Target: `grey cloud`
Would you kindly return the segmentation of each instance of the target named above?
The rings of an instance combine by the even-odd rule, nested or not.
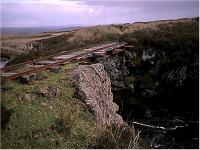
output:
[[[142,10],[144,12],[152,12],[169,11],[171,10],[175,11],[181,9],[187,11],[187,9],[197,9],[198,7],[198,1],[169,1],[165,0],[161,1],[142,1],[124,1],[120,0],[116,1],[102,1],[96,0],[98,1],[84,0],[78,0],[90,6],[98,6],[113,7],[130,8],[138,8]]]
[[[25,0],[10,0],[11,2],[7,3],[8,2],[2,4],[1,10],[2,18],[1,16],[2,21],[1,25],[4,26],[55,26],[72,24],[85,25],[107,24],[116,23],[123,23],[141,21],[155,20],[162,19],[170,19],[190,17],[198,17],[199,5],[197,0],[193,1],[179,1],[181,0],[173,1],[168,1],[164,0],[160,1],[143,1],[145,0],[138,1],[132,0],[134,1],[110,0],[107,1],[103,0],[74,0],[70,2],[75,2],[80,5],[80,7],[72,8],[67,7],[63,9],[63,6],[54,4],[48,4],[47,0],[45,4],[40,5],[40,0],[30,0],[38,3],[26,3]],[[61,1],[69,1],[69,0],[63,0]],[[58,0],[58,4],[61,0]],[[7,0],[2,0],[4,2]]]

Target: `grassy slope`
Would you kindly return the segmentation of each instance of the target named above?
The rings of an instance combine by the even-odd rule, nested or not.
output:
[[[140,139],[132,127],[126,126],[119,127],[115,126],[108,127],[97,124],[92,114],[88,110],[85,104],[79,100],[73,98],[75,90],[70,80],[70,73],[77,65],[77,63],[65,65],[62,71],[57,74],[46,72],[42,72],[36,76],[37,80],[28,85],[23,85],[16,81],[9,82],[14,88],[1,93],[1,142],[1,148],[119,148],[117,149],[126,148],[138,148],[141,144],[139,146],[139,141],[146,147]]]
[[[119,41],[119,39],[123,37],[123,34],[133,32],[140,29],[151,28],[156,29],[158,25],[163,24],[171,24],[179,22],[190,22],[193,20],[191,19],[184,19],[180,20],[173,20],[163,21],[143,22],[129,24],[117,25],[113,25],[97,26],[85,28],[75,31],[70,32],[48,33],[43,34],[45,35],[39,34],[37,38],[37,36],[23,36],[3,37],[1,41],[2,41],[2,50],[5,54],[3,55],[10,55],[5,52],[9,51],[14,52],[16,56],[16,51],[13,50],[13,47],[16,47],[15,50],[25,51],[24,52],[16,57],[11,57],[14,58],[11,64],[15,64],[21,62],[33,59],[63,51],[65,51],[86,46],[93,44],[98,44],[104,42],[115,41]],[[35,41],[44,44],[45,47],[36,52],[23,50],[22,49],[20,50],[20,46],[29,42],[33,42]],[[11,50],[13,51],[9,50],[9,46]]]
[[[11,113],[12,111],[10,120],[6,126],[1,132],[1,147],[4,148],[87,148],[92,146],[90,145],[96,145],[99,147],[107,148],[108,146],[113,145],[114,140],[109,141],[108,136],[101,138],[102,127],[98,126],[92,118],[93,118],[84,105],[84,104],[74,99],[73,97],[75,90],[69,80],[69,72],[78,64],[70,64],[65,66],[62,72],[58,74],[46,73],[41,73],[40,76],[47,74],[48,78],[44,80],[38,80],[30,85],[22,85],[14,81],[14,89],[1,93],[1,104],[7,108]],[[68,42],[87,44],[91,39],[91,43],[94,42],[113,40],[111,35],[114,35],[107,30],[111,30],[109,26],[103,30],[107,33],[105,38],[103,32],[101,36],[97,33],[101,32],[101,28],[98,29],[94,28],[87,32],[79,31],[72,35],[77,38],[67,37],[65,41],[62,41],[63,36],[58,40],[52,39],[51,42],[58,42],[49,45],[49,50],[54,47],[59,47],[63,45],[63,50]],[[57,88],[61,91],[61,96],[56,97],[52,94],[45,96],[41,94],[41,91],[47,89],[51,90],[52,87]],[[130,36],[127,32],[121,39],[126,38],[127,42],[133,43],[138,41],[133,38],[137,35],[130,32]],[[31,95],[34,100],[27,101],[23,98],[27,93]],[[119,35],[122,34],[117,29],[115,35]],[[119,138],[119,143],[124,139],[128,139],[123,137],[123,139]],[[113,148],[121,148],[119,145]],[[116,28],[125,28],[119,26]],[[94,36],[96,37],[92,40]],[[160,39],[159,37],[155,39]]]
[[[44,76],[48,75],[50,77],[44,80],[39,80],[30,85],[22,85],[16,82],[13,82],[14,88],[8,91],[2,92],[1,102],[3,106],[7,108],[11,113],[10,121],[8,123],[5,128],[2,125],[1,136],[1,148],[86,148],[93,143],[95,138],[100,130],[94,121],[92,116],[87,110],[84,105],[73,98],[74,92],[75,91],[69,80],[69,74],[70,70],[78,64],[71,64],[65,66],[63,71],[59,74],[43,73],[39,76]],[[61,92],[61,96],[56,97],[52,94],[45,95],[45,96],[41,94],[41,90],[44,90],[48,88],[58,88]],[[22,98],[27,94],[30,94],[31,96],[30,100],[26,100],[26,98]]]

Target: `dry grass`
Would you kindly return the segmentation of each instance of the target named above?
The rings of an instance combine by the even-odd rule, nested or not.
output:
[[[118,25],[111,25],[97,26],[84,28],[76,31],[50,32],[37,34],[33,35],[19,36],[11,35],[13,36],[2,36],[1,39],[1,49],[3,50],[5,49],[14,51],[18,51],[22,52],[27,50],[23,47],[28,43],[30,43],[46,39],[49,39],[61,36],[62,35],[67,35],[73,33],[74,33],[74,36],[71,36],[68,40],[68,42],[73,42],[71,43],[77,42],[88,41],[96,39],[101,39],[105,34],[105,36],[114,35],[120,35],[124,33],[127,33],[132,32],[136,30],[147,28],[152,28],[156,29],[158,25],[163,24],[171,24],[179,22],[190,22],[193,20],[191,19],[184,19],[180,20],[174,20],[160,21],[142,22],[138,22],[130,24]]]
[[[93,147],[91,148],[95,148],[112,149],[135,149],[140,148],[139,139],[140,139],[139,134],[140,136],[140,132],[136,132],[133,126],[129,126],[125,125],[121,126],[114,125],[107,127],[106,127],[104,131],[101,134],[96,141],[97,141]]]

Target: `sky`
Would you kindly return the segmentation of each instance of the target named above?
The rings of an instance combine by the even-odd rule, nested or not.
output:
[[[29,27],[52,26],[87,26],[103,24],[111,24],[130,23],[142,21],[162,20],[169,19],[188,18],[195,17],[199,17],[199,4],[198,0],[1,0],[1,27]]]

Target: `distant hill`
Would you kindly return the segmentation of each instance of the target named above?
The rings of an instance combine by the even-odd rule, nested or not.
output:
[[[55,27],[1,27],[1,34],[4,35],[26,35],[35,34],[47,32],[55,32],[64,31],[68,31],[81,28],[82,27],[70,27],[72,26],[66,27],[62,26],[59,26]]]
[[[134,32],[136,31],[149,29],[152,30],[159,30],[161,26],[165,26],[172,27],[178,24],[184,24],[189,25],[194,23],[198,24],[199,18],[182,18],[184,19],[168,20],[162,20],[146,22],[139,22],[122,24],[100,25],[88,27],[56,27],[50,28],[52,27],[44,28],[11,28],[9,32],[9,28],[5,29],[4,27],[4,33],[6,29],[8,33],[14,33],[15,29],[18,33],[18,35],[9,35],[9,34],[1,36],[1,57],[14,58],[11,64],[13,64],[29,60],[35,59],[39,57],[54,54],[62,51],[66,51],[84,47],[87,46],[101,43],[117,41],[124,41],[128,42],[130,38],[130,40],[134,40]],[[33,32],[38,34],[27,34]]]

